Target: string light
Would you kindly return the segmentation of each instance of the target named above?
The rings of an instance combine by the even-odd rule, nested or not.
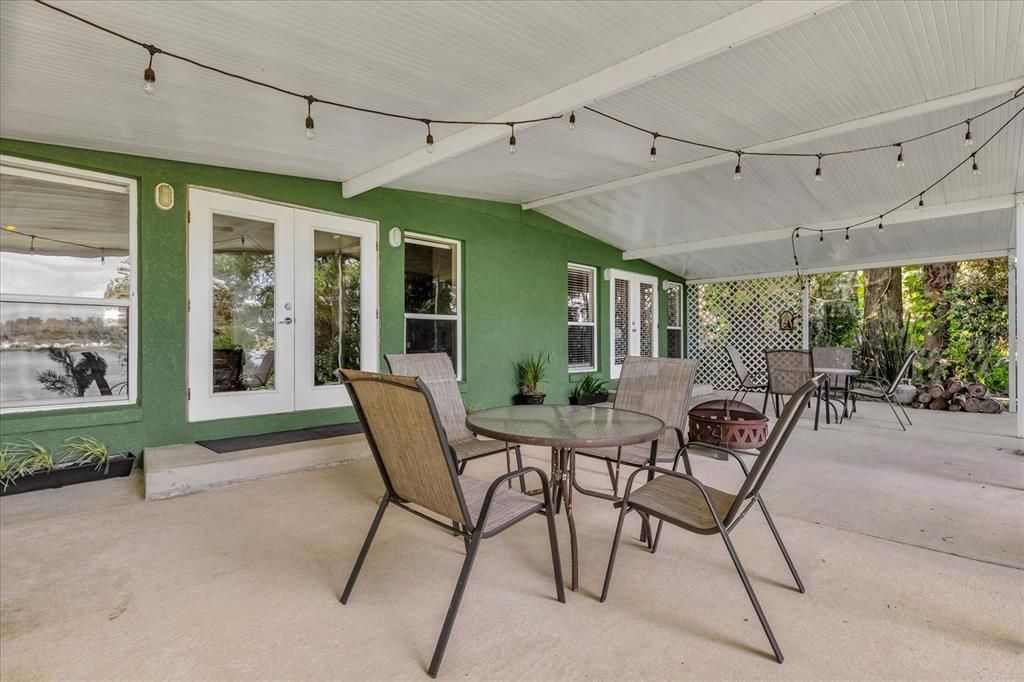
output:
[[[823,242],[824,240],[824,232],[823,230],[819,230],[819,242]]]
[[[905,166],[902,143],[898,143],[897,146],[899,150],[897,156],[896,167],[899,169]]]
[[[433,153],[434,147],[434,139],[432,135],[431,127],[431,123],[429,120],[425,120],[426,127],[427,127],[426,146],[425,148],[427,153]]]
[[[971,130],[971,119],[967,119],[966,122],[967,130],[964,139],[964,146],[972,146],[973,142]]]
[[[570,114],[568,125],[569,130],[574,130],[576,126],[576,117],[574,109]]]
[[[922,208],[924,207],[923,194],[922,192],[919,196],[918,208]]]
[[[879,232],[883,232],[884,228],[883,221],[883,217],[881,214],[879,217],[878,230]]]
[[[313,140],[315,137],[315,126],[313,117],[311,115],[311,108],[315,98],[312,96],[307,96],[307,116],[305,119],[305,137],[309,140]]]
[[[740,180],[742,177],[741,160],[742,152],[737,151],[737,163],[735,167],[734,174],[734,180]]]
[[[513,123],[510,123],[511,131],[512,131],[509,140],[509,150],[510,154],[514,154],[516,151],[516,146],[515,127]]]
[[[656,132],[652,134],[652,145],[650,151],[650,162],[655,163],[657,160],[657,153],[656,144],[659,134]]]
[[[101,251],[101,258],[100,256],[101,264],[105,264],[105,250],[101,248],[100,253]]]
[[[845,232],[845,241],[849,241],[850,238],[849,233],[849,227],[846,227]]]
[[[36,250],[34,245],[36,237],[33,235],[32,237],[31,235],[30,248],[30,253],[35,254]]]
[[[971,155],[972,163],[972,175],[979,176],[981,172],[976,161],[975,153]]]
[[[149,59],[147,67],[144,71],[144,91],[148,94],[154,94],[156,91],[156,79],[155,72],[153,68],[153,62],[155,54],[160,50],[152,45],[143,45],[149,53]]]
[[[798,228],[795,230],[794,237],[795,239],[799,239],[800,237],[800,228]]]
[[[814,181],[817,182],[823,182],[822,163],[822,157],[823,155],[819,153],[817,156],[818,160],[818,164],[815,172]]]

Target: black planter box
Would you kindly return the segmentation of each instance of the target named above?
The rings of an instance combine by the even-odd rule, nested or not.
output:
[[[0,485],[0,496],[53,488],[58,488],[68,485],[111,478],[128,476],[133,468],[135,460],[135,455],[131,453],[120,453],[110,456],[107,468],[98,470],[94,464],[81,464],[65,468],[56,468],[48,472],[42,472],[17,478],[4,489]]]
[[[514,395],[513,400],[515,405],[538,405],[543,404],[546,394],[537,394],[533,395],[529,394],[521,394],[521,393]]]
[[[588,396],[574,397],[570,396],[569,401],[571,405],[578,405],[582,406],[596,404],[608,401],[608,393],[604,394],[597,394]]]

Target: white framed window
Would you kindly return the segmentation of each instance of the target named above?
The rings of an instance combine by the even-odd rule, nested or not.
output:
[[[568,367],[570,373],[596,371],[597,346],[596,329],[597,306],[596,293],[596,268],[588,266],[569,263],[567,270],[568,353]]]
[[[461,243],[456,240],[406,233],[404,263],[405,353],[432,352],[448,353],[459,379],[463,379],[462,346]]]
[[[137,352],[136,257],[137,188],[135,180],[0,155],[0,389],[0,411],[5,413],[136,403]]]
[[[665,281],[664,286],[666,294],[666,305],[667,357],[676,358],[683,358],[682,335],[682,285],[678,283]]]

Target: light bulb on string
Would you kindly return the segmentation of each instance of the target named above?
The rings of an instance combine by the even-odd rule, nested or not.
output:
[[[35,236],[31,236],[30,241],[30,250],[29,250],[31,254],[35,254],[36,250],[34,245],[36,237]]]
[[[434,139],[432,135],[431,126],[431,122],[429,121],[425,121],[427,129],[426,144],[425,149],[428,154],[433,153],[434,147]]]
[[[794,238],[797,239],[801,238],[800,237],[800,230],[798,227],[797,230],[795,230]]]
[[[149,59],[147,67],[144,71],[144,91],[148,94],[154,94],[156,91],[156,79],[155,72],[153,68],[153,59],[158,50],[158,49],[151,45],[145,45],[146,48],[149,53]]]
[[[923,192],[919,197],[918,208],[922,208],[924,207],[923,194]]]
[[[509,150],[510,154],[514,154],[516,151],[516,140],[515,133],[514,124],[510,124],[511,129],[512,131],[509,140]]]
[[[823,242],[824,238],[824,231],[819,230],[819,242]]]
[[[975,154],[971,154],[972,164],[972,175],[976,176],[982,174],[976,160]]]
[[[973,142],[971,130],[971,121],[969,118],[966,122],[967,128],[964,139],[964,146],[972,146]]]
[[[656,141],[659,136],[659,133],[652,133],[652,145],[650,149],[650,154],[649,158],[651,163],[657,162],[657,156]]]
[[[818,164],[815,172],[814,181],[817,182],[823,182],[822,159],[822,153],[817,155],[818,160]]]
[[[576,117],[574,109],[570,114],[568,125],[569,130],[574,130],[576,126]]]
[[[104,249],[100,249],[101,253],[101,264],[105,264],[105,251]]]
[[[849,241],[850,237],[849,232],[850,228],[846,226],[845,231],[845,241]]]
[[[897,169],[905,167],[902,144],[901,143],[897,145],[899,151],[897,156],[896,165]]]
[[[741,159],[741,152],[736,152],[737,156],[737,163],[734,170],[734,180],[739,180],[742,178]]]
[[[881,232],[884,230],[883,220],[883,216],[879,215],[878,231]]]
[[[315,126],[313,117],[311,115],[311,107],[314,100],[313,96],[307,96],[307,116],[305,119],[305,137],[309,140],[313,140],[315,137]]]

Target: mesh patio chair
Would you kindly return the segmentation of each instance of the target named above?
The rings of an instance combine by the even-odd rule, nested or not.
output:
[[[458,474],[449,452],[448,442],[437,410],[426,383],[420,379],[342,369],[343,377],[386,488],[340,600],[344,605],[348,601],[385,510],[393,504],[450,531],[447,522],[455,524],[466,543],[466,555],[428,671],[433,678],[439,669],[480,543],[538,512],[546,516],[557,598],[561,602],[566,602],[547,476],[537,467],[527,467],[502,475],[490,483]],[[540,479],[543,497],[539,499],[505,488],[507,481],[533,473]],[[429,515],[410,505],[415,505],[447,521]]]
[[[792,396],[804,386],[813,376],[812,356],[809,352],[801,350],[765,350],[768,381],[768,391],[771,395],[776,418],[780,417],[780,402],[781,396]]]
[[[458,381],[449,356],[445,353],[417,353],[413,354],[386,354],[385,359],[392,374],[418,377],[424,381],[430,390],[436,405],[460,474],[464,473],[468,462],[477,458],[500,453],[509,454],[507,443],[479,438],[465,426],[467,413],[458,388]],[[521,446],[511,444],[516,460],[516,468],[523,468]],[[507,459],[507,470],[512,471],[511,460]],[[521,490],[525,491],[525,483],[520,481]]]
[[[913,425],[902,404],[896,397],[895,390],[907,375],[918,351],[912,351],[908,355],[896,377],[887,385],[877,379],[860,379],[860,383],[869,385],[854,386],[850,392],[854,399],[858,396],[884,400],[890,407],[902,429],[906,432],[906,428],[896,408],[898,406],[908,425]]]
[[[734,394],[732,399],[742,401],[746,396],[749,391],[764,391],[765,395],[762,409],[762,413],[766,413],[767,409],[768,395],[768,388],[767,381],[759,377],[755,378],[749,371],[738,350],[735,346],[728,345],[726,350],[737,377],[739,383],[739,387]]]
[[[761,497],[761,488],[795,427],[809,397],[822,383],[823,377],[819,375],[795,390],[749,470],[739,455],[729,449],[701,445],[735,458],[744,472],[745,478],[738,491],[733,494],[705,485],[693,475],[688,454],[683,452],[686,473],[648,465],[634,472],[627,482],[620,509],[601,597],[603,603],[607,598],[625,516],[633,510],[659,520],[652,552],[656,551],[664,522],[697,534],[720,535],[779,663],[783,662],[783,655],[732,543],[730,534],[754,504],[759,506],[770,528],[800,592],[805,592],[803,584]],[[644,470],[661,475],[633,491],[634,479]]]
[[[684,436],[697,362],[691,359],[627,356],[622,366],[613,409],[638,412],[660,418],[667,426],[656,445],[642,444],[619,447],[577,449],[576,454],[606,461],[613,494],[609,496],[600,492],[583,488],[573,481],[575,489],[584,494],[615,500],[618,496],[620,470],[623,464],[634,467],[652,464],[652,456],[659,450],[664,453],[659,461],[672,462],[674,468],[686,443]]]

